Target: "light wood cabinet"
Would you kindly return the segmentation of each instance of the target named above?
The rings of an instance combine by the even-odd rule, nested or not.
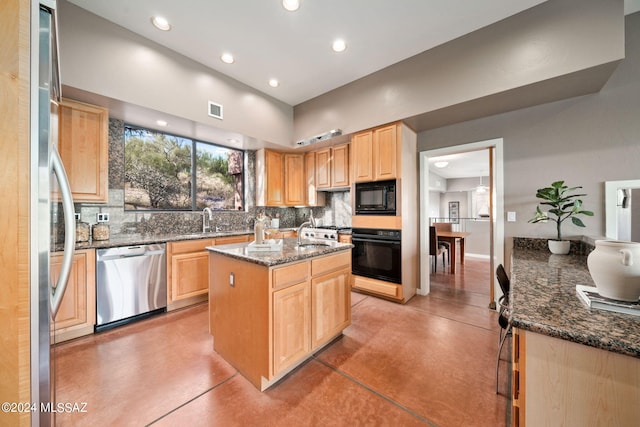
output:
[[[246,242],[252,240],[252,235],[231,236],[221,237],[213,239],[201,239],[172,242],[167,243],[167,310],[170,311],[208,300],[209,273],[207,246]]]
[[[373,131],[365,131],[353,135],[351,141],[351,168],[353,172],[353,176],[354,182],[367,182],[374,181],[373,166]]]
[[[351,166],[353,170],[353,178],[355,182],[360,182],[381,181],[395,179],[399,176],[398,164],[400,156],[399,152],[400,148],[399,136],[400,128],[400,124],[392,124],[355,134],[352,138]]]
[[[169,311],[207,300],[208,296],[208,254],[205,248],[215,244],[215,239],[200,239],[167,243],[167,310]]]
[[[352,236],[348,234],[338,234],[338,242],[341,243],[346,243],[351,244],[352,242]]]
[[[343,251],[274,267],[269,267],[234,258],[215,252],[210,252],[210,330],[214,338],[214,349],[259,389],[263,390],[276,382],[305,360],[313,353],[336,337],[351,322],[351,309],[349,283],[351,267],[351,251]]]
[[[283,153],[265,149],[261,149],[256,152],[256,206],[282,206],[285,204],[284,193],[284,172]]]
[[[285,199],[284,204],[290,206],[301,206],[305,205],[306,196],[305,179],[305,174],[304,163],[305,165],[304,155],[300,154],[292,154],[286,153],[284,156],[284,171]]]
[[[349,144],[343,144],[315,151],[316,155],[316,185],[318,189],[330,189],[347,187],[350,185],[349,170]]]
[[[104,203],[108,202],[108,109],[67,99],[63,99],[60,104],[59,111],[59,138],[58,147],[72,191],[74,201],[79,202]]]
[[[96,321],[95,278],[95,250],[89,249],[75,251],[71,270],[66,289],[59,309],[55,319],[53,342],[60,342],[93,333]],[[51,280],[55,282],[59,276],[63,256],[60,252],[51,255]]]
[[[513,397],[512,426],[538,426],[549,425],[582,426],[596,425],[619,426],[637,425],[640,418],[640,359],[537,333],[515,329],[513,337],[513,367],[512,388]]]
[[[312,279],[311,288],[311,300],[313,301],[312,312],[312,318],[311,345],[315,348],[329,341],[350,324],[351,316],[349,279],[350,275],[350,269],[343,269],[335,272],[328,273],[316,278]]]
[[[309,152],[304,155],[306,185],[305,204],[307,206],[325,206],[326,201],[324,192],[318,192],[316,181],[316,162],[317,152]]]
[[[307,193],[305,167],[305,155],[299,154],[278,152],[266,149],[261,149],[256,152],[256,206],[302,206],[306,205]]]
[[[306,280],[273,293],[273,371],[276,376],[308,354],[310,350],[310,305],[309,284]]]
[[[383,180],[389,180],[397,178],[398,150],[398,141],[397,134],[399,126],[394,124],[389,126],[378,128],[373,131],[373,156],[374,180],[378,181]]]

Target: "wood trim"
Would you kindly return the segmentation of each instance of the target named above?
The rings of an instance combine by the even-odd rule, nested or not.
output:
[[[355,275],[351,275],[351,287],[356,290],[359,290],[390,298],[394,300],[402,300],[402,286],[388,282],[370,278]]]
[[[357,215],[352,217],[352,228],[365,228],[388,229],[398,230],[402,229],[402,217],[398,216],[387,216],[365,215]]]

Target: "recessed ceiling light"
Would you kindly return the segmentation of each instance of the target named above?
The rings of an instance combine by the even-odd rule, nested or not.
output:
[[[156,123],[159,126],[164,127],[168,126],[168,123],[166,121],[162,120],[157,120]]]
[[[299,8],[300,4],[299,0],[282,0],[282,4],[285,9],[289,11],[295,11]]]
[[[159,29],[163,31],[169,31],[171,28],[171,26],[166,18],[159,16],[154,16],[156,17],[152,17],[151,21],[154,26]]]
[[[444,161],[434,162],[434,166],[438,168],[443,168],[447,166],[448,164],[448,162]]]
[[[279,85],[279,81],[276,79],[270,79],[269,81],[269,85],[274,88],[278,87]]]
[[[335,52],[341,52],[345,50],[346,48],[346,44],[344,40],[340,39],[336,39],[333,43],[332,48]]]
[[[233,56],[229,53],[224,53],[221,57],[220,59],[224,62],[228,64],[230,64],[234,63],[235,60]]]

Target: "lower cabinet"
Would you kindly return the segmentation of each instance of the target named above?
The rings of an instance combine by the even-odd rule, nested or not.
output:
[[[337,271],[325,274],[319,277],[313,278],[311,284],[311,299],[313,303],[311,310],[311,343],[312,347],[316,348],[329,341],[350,324],[350,316],[351,312],[350,301],[350,288],[349,283],[350,269],[343,269]]]
[[[54,335],[51,342],[60,342],[86,335],[93,334],[96,320],[95,279],[95,250],[91,249],[76,250],[73,257],[73,262],[67,286],[59,309],[54,321]],[[51,257],[51,280],[55,283],[59,276],[63,257],[62,253],[54,253]]]
[[[362,276],[352,275],[351,278],[351,286],[353,290],[360,291],[396,301],[403,302],[403,289],[402,285]]]
[[[208,296],[208,254],[205,247],[215,245],[215,240],[211,239],[194,240],[171,242],[167,244],[167,310],[172,310],[207,300]]]
[[[351,323],[351,297],[349,283],[351,267],[351,251],[342,251],[275,267],[267,267],[214,252],[210,252],[210,330],[213,336],[215,350],[261,391],[268,388],[309,357],[314,352],[334,339]]]
[[[220,237],[213,239],[204,239],[169,242],[167,246],[167,310],[169,311],[206,301],[208,297],[208,266],[209,260],[206,246],[246,242],[250,240],[250,235],[234,236]]]
[[[310,350],[310,300],[309,283],[305,281],[274,292],[273,297],[273,369],[275,374],[281,372],[308,354]]]
[[[541,334],[514,328],[512,350],[512,426],[626,426],[637,425],[640,418],[640,359]]]

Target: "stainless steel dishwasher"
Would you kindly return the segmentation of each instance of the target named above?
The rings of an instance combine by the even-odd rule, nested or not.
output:
[[[98,249],[96,253],[96,298],[97,314],[96,331],[107,329],[160,312],[165,312],[167,303],[166,272],[166,253],[165,244],[152,244],[135,246]]]

